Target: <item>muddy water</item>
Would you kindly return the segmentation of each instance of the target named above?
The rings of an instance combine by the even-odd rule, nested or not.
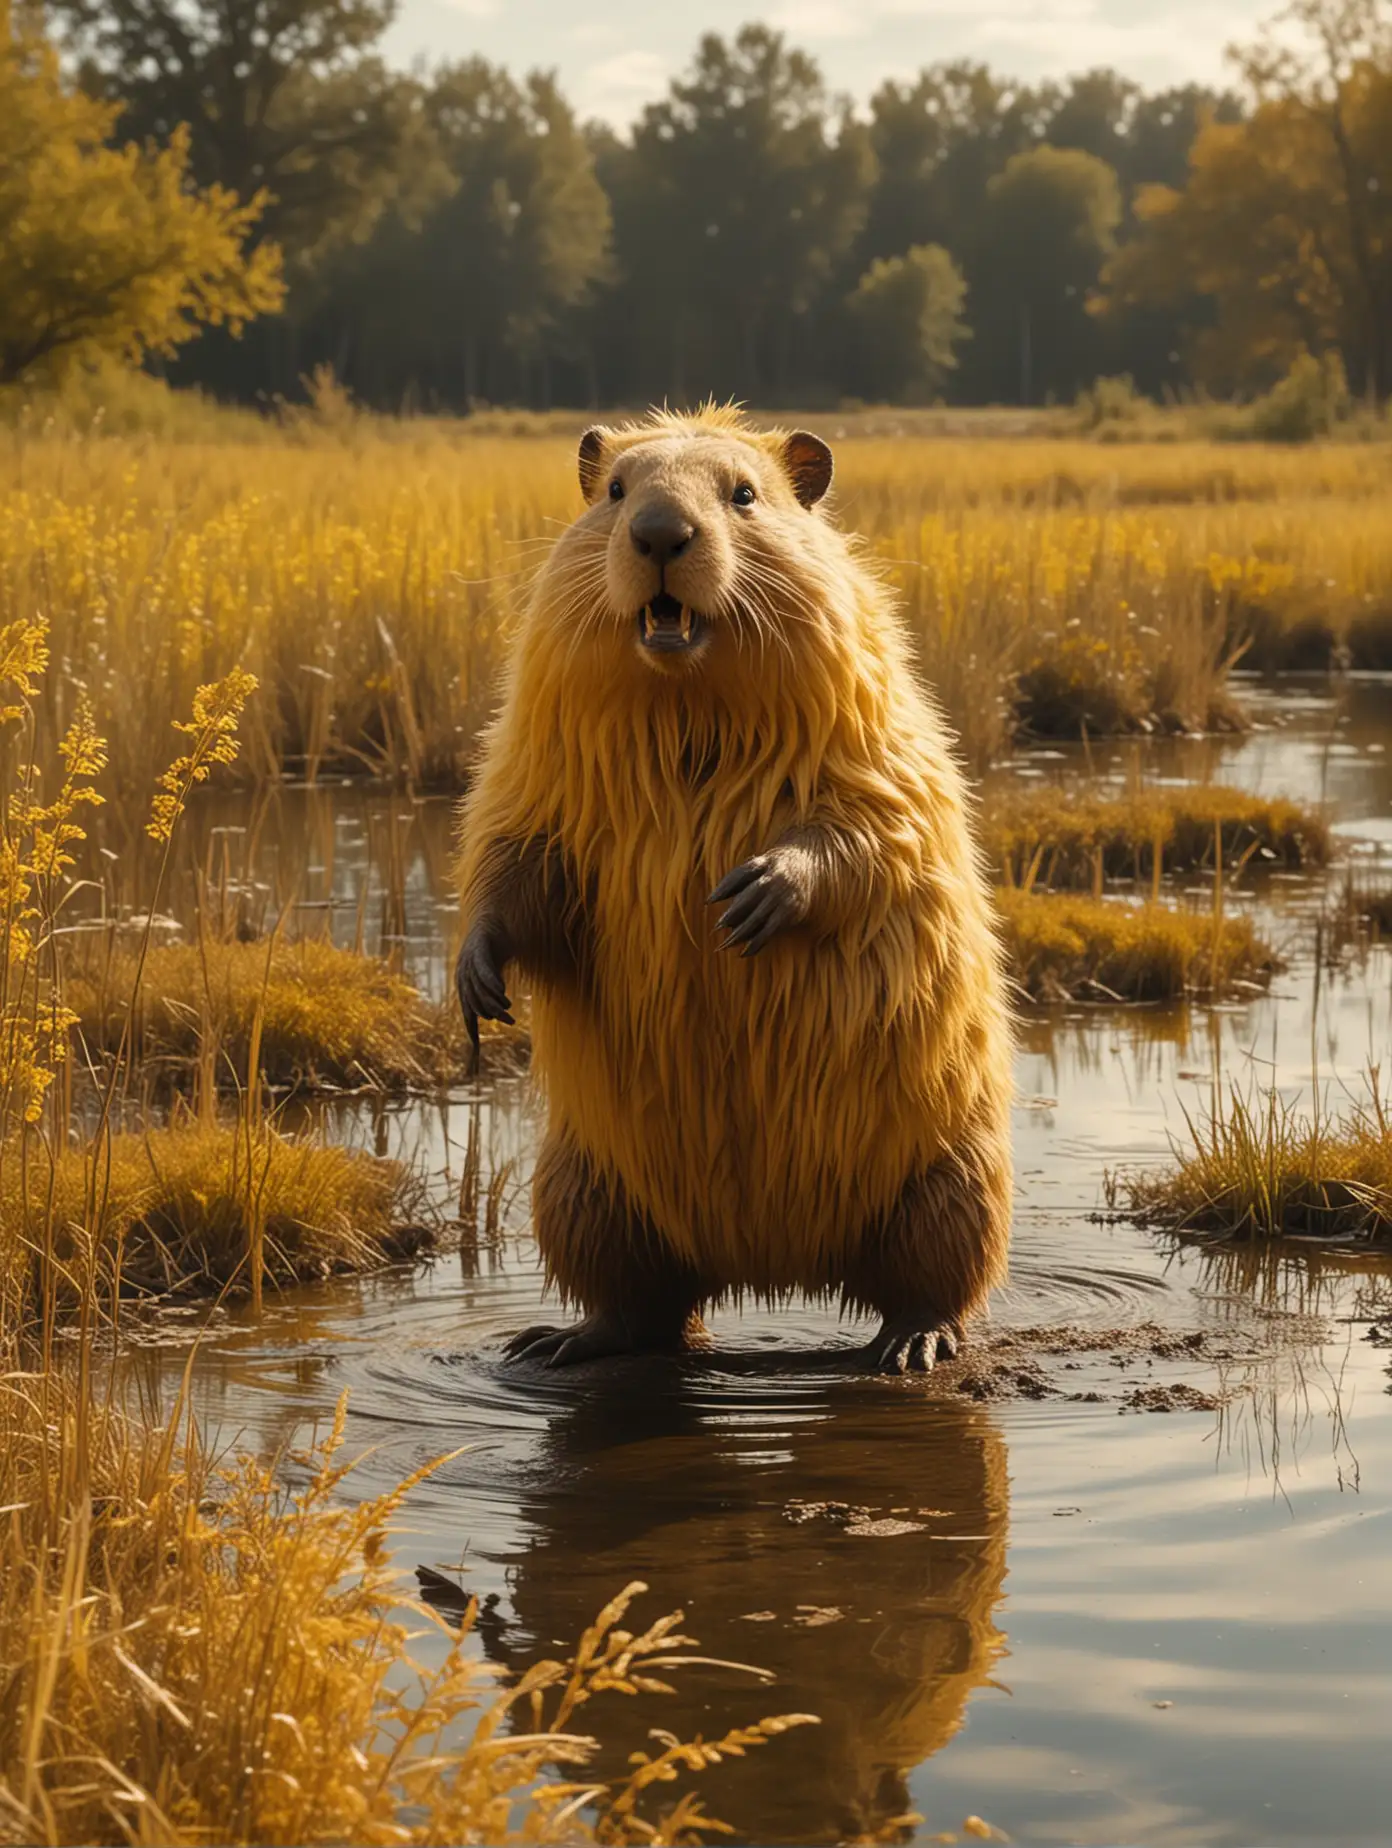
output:
[[[1392,957],[1383,951],[1315,981],[1310,945],[1324,894],[1307,879],[1279,879],[1247,897],[1293,958],[1270,997],[1215,1010],[1073,1010],[1026,1023],[1018,1067],[1018,1199],[1013,1279],[994,1304],[991,1336],[1046,1324],[1076,1331],[1041,1357],[1028,1397],[981,1402],[961,1392],[831,1370],[824,1354],[855,1336],[818,1309],[715,1317],[720,1352],[693,1363],[619,1362],[559,1375],[500,1365],[501,1340],[540,1312],[525,1193],[537,1126],[520,1079],[373,1114],[340,1110],[336,1130],[425,1160],[452,1211],[471,1125],[495,1185],[495,1215],[432,1265],[214,1320],[196,1363],[198,1408],[225,1440],[298,1446],[348,1390],[350,1445],[371,1452],[352,1482],[364,1494],[441,1451],[470,1447],[412,1494],[399,1557],[436,1568],[485,1601],[478,1646],[495,1661],[519,1667],[571,1639],[618,1586],[642,1578],[650,1616],[681,1603],[706,1654],[774,1671],[770,1684],[719,1666],[688,1670],[675,1697],[589,1708],[615,1770],[655,1723],[689,1735],[772,1712],[815,1711],[821,1721],[709,1776],[707,1802],[752,1841],[828,1841],[920,1813],[925,1836],[979,1813],[1019,1842],[1235,1843],[1386,1839],[1386,1726],[1392,1698],[1392,1352],[1392,1273],[1355,1254],[1281,1254],[1261,1264],[1177,1251],[1126,1226],[1098,1222],[1106,1169],[1157,1160],[1217,1080],[1275,1082],[1289,1099],[1348,1080],[1392,1046]],[[281,795],[282,812],[225,882],[320,907],[344,941],[372,932],[356,895],[370,877],[371,903],[421,974],[439,981],[451,917],[441,886],[449,823],[439,804],[398,819],[353,792]],[[1261,695],[1264,729],[1243,740],[1094,749],[1095,775],[1211,776],[1330,800],[1358,856],[1392,861],[1392,685],[1355,681],[1338,692],[1296,682]],[[1032,753],[1009,772],[1064,777],[1086,768],[1078,754]],[[1157,1385],[1170,1391],[1165,1415],[1133,1409]],[[172,1340],[151,1355],[171,1378],[182,1355]],[[386,828],[393,860],[370,859]]]

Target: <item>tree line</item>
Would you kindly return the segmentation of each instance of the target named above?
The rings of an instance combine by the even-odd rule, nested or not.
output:
[[[167,354],[171,377],[241,399],[294,391],[301,376],[326,365],[366,404],[456,410],[481,402],[555,405],[684,400],[713,390],[770,406],[844,401],[1045,403],[1122,372],[1150,395],[1196,386],[1222,394],[1264,389],[1303,353],[1338,357],[1353,388],[1382,399],[1392,387],[1392,40],[1386,0],[1297,0],[1259,47],[1233,55],[1233,88],[1149,91],[1110,69],[1029,86],[973,63],[943,63],[881,86],[862,111],[834,93],[813,58],[764,25],[701,39],[689,66],[626,132],[580,121],[550,74],[517,77],[477,59],[405,74],[379,55],[394,0],[51,0],[47,31],[63,54],[64,79],[30,27],[10,88],[41,78],[68,113],[85,109],[85,160],[174,161],[192,198],[241,241],[248,280],[222,279],[230,302],[195,339],[197,289],[178,331],[144,343]],[[0,231],[40,216],[0,125]]]

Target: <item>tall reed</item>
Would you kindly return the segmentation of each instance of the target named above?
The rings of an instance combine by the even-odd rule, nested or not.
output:
[[[0,623],[46,614],[61,667],[43,693],[44,726],[54,739],[68,726],[79,686],[88,686],[116,766],[107,786],[125,815],[157,776],[163,723],[188,709],[196,688],[243,667],[267,689],[244,727],[243,776],[382,771],[425,785],[456,787],[465,776],[530,573],[550,540],[579,510],[572,438],[473,437],[448,424],[392,424],[359,417],[343,427],[212,443],[0,434]],[[920,658],[975,764],[997,757],[1021,727],[1054,734],[1238,723],[1227,679],[1233,661],[1392,661],[1392,526],[1384,515],[1392,471],[1385,448],[1267,453],[1193,444],[1166,447],[846,438],[837,451],[839,511],[899,589]]]

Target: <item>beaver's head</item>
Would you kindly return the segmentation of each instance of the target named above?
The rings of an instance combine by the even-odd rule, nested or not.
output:
[[[809,613],[805,563],[821,524],[812,511],[830,486],[833,460],[825,442],[805,432],[767,434],[712,415],[689,421],[664,416],[633,430],[589,429],[579,444],[579,475],[589,508],[568,537],[562,570],[584,574],[588,621],[622,632],[636,655],[662,674],[692,673],[732,650],[761,646]]]

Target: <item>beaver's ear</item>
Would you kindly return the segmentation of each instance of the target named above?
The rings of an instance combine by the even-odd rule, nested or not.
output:
[[[582,493],[587,503],[594,500],[598,487],[605,446],[609,433],[603,426],[593,426],[585,431],[580,440],[578,452],[578,474]]]
[[[804,507],[810,507],[822,499],[831,484],[833,469],[832,453],[826,443],[807,431],[795,431],[786,438],[782,452],[783,463],[789,475],[796,497]]]

